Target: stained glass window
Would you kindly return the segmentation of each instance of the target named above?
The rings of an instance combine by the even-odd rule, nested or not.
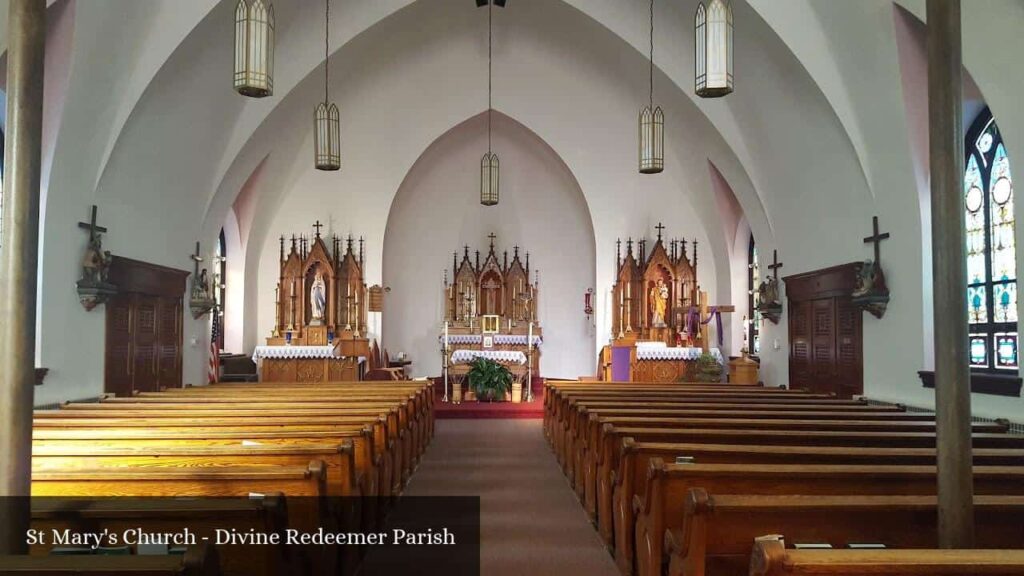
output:
[[[966,167],[964,177],[964,194],[966,215],[967,293],[968,317],[970,328],[970,363],[973,368],[984,370],[1016,370],[1018,366],[1017,298],[1014,198],[1009,162],[999,129],[990,111],[985,109],[975,121],[966,138]]]
[[[760,351],[760,335],[759,330],[761,322],[761,314],[757,309],[759,302],[758,288],[761,282],[757,251],[756,245],[753,236],[751,236],[748,255],[748,313],[746,317],[748,322],[747,331],[747,345],[749,353],[754,356],[758,356]]]

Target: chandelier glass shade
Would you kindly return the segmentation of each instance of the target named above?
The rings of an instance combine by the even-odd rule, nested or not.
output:
[[[485,206],[493,206],[498,204],[499,200],[499,159],[497,154],[489,151],[482,156],[481,165],[480,203]]]
[[[654,0],[650,0],[650,53],[649,84],[649,104],[641,109],[638,120],[639,133],[638,137],[639,159],[639,173],[644,174],[654,174],[662,172],[664,168],[664,114],[661,107],[656,107],[653,102],[654,72],[654,63],[653,59],[654,49]]]
[[[653,174],[662,172],[664,168],[664,115],[661,107],[656,107],[652,110],[649,105],[641,110],[639,118],[639,141],[640,145],[639,172],[643,174]]]
[[[315,158],[315,169],[325,171],[338,171],[341,166],[341,143],[340,114],[337,105],[329,101],[329,56],[330,0],[325,0],[325,96],[324,101],[317,104],[314,114],[315,121],[314,134]]]
[[[315,162],[316,169],[326,171],[335,171],[340,169],[341,165],[340,140],[340,116],[338,107],[334,103],[328,104],[320,102],[315,109],[315,149],[316,153]]]
[[[274,37],[275,18],[273,6],[263,0],[239,0],[236,6],[235,15],[234,69],[233,84],[235,91],[244,96],[256,98],[261,98],[273,95]]]
[[[711,0],[707,6],[702,2],[698,3],[695,19],[695,91],[698,96],[705,98],[722,97],[734,91],[733,11],[730,3],[726,0]]]

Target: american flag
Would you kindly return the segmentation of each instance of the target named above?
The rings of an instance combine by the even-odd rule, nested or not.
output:
[[[213,318],[212,324],[210,350],[208,377],[208,383],[217,383],[219,380],[219,342],[220,320],[220,314],[219,310],[215,308],[212,314]]]

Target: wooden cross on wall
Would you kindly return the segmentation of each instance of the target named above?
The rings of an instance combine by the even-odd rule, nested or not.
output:
[[[766,267],[771,270],[776,281],[778,280],[778,269],[783,267],[783,263],[779,262],[777,259],[777,250],[773,250],[773,263]]]
[[[194,262],[194,268],[195,270],[193,278],[198,278],[199,272],[199,263],[204,261],[204,259],[201,255],[200,248],[200,242],[196,242],[195,254],[189,256]]]
[[[873,235],[868,237],[864,238],[864,243],[874,243],[874,260],[875,264],[879,264],[880,260],[880,245],[881,241],[891,238],[889,233],[879,233],[878,217],[873,215]]]
[[[107,228],[96,225],[97,219],[97,206],[92,204],[90,222],[79,222],[78,227],[89,231],[90,237],[90,243],[95,241],[97,233],[107,233]]]

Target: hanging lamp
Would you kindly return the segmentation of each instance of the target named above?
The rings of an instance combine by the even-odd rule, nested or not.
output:
[[[340,117],[338,107],[329,100],[329,56],[330,0],[325,0],[325,100],[317,105],[315,111],[315,169],[326,171],[335,171],[341,168]]]
[[[499,181],[500,165],[498,156],[492,149],[492,46],[493,2],[488,2],[488,107],[487,114],[488,150],[482,157],[480,167],[481,172],[480,189],[480,203],[485,206],[493,206],[499,204]]]
[[[699,1],[695,18],[695,91],[698,96],[705,98],[716,98],[732,93],[734,88],[733,61],[733,12],[729,0],[711,0],[705,9],[705,3]]]
[[[236,6],[235,15],[234,69],[233,84],[234,88],[240,95],[256,98],[271,96],[273,92],[274,38],[274,28],[275,22],[273,6],[263,0],[239,0]]]
[[[664,115],[661,107],[655,107],[653,103],[654,51],[654,0],[650,0],[650,58],[649,81],[649,104],[640,110],[639,119],[639,173],[644,174],[654,174],[662,172],[664,168]]]

